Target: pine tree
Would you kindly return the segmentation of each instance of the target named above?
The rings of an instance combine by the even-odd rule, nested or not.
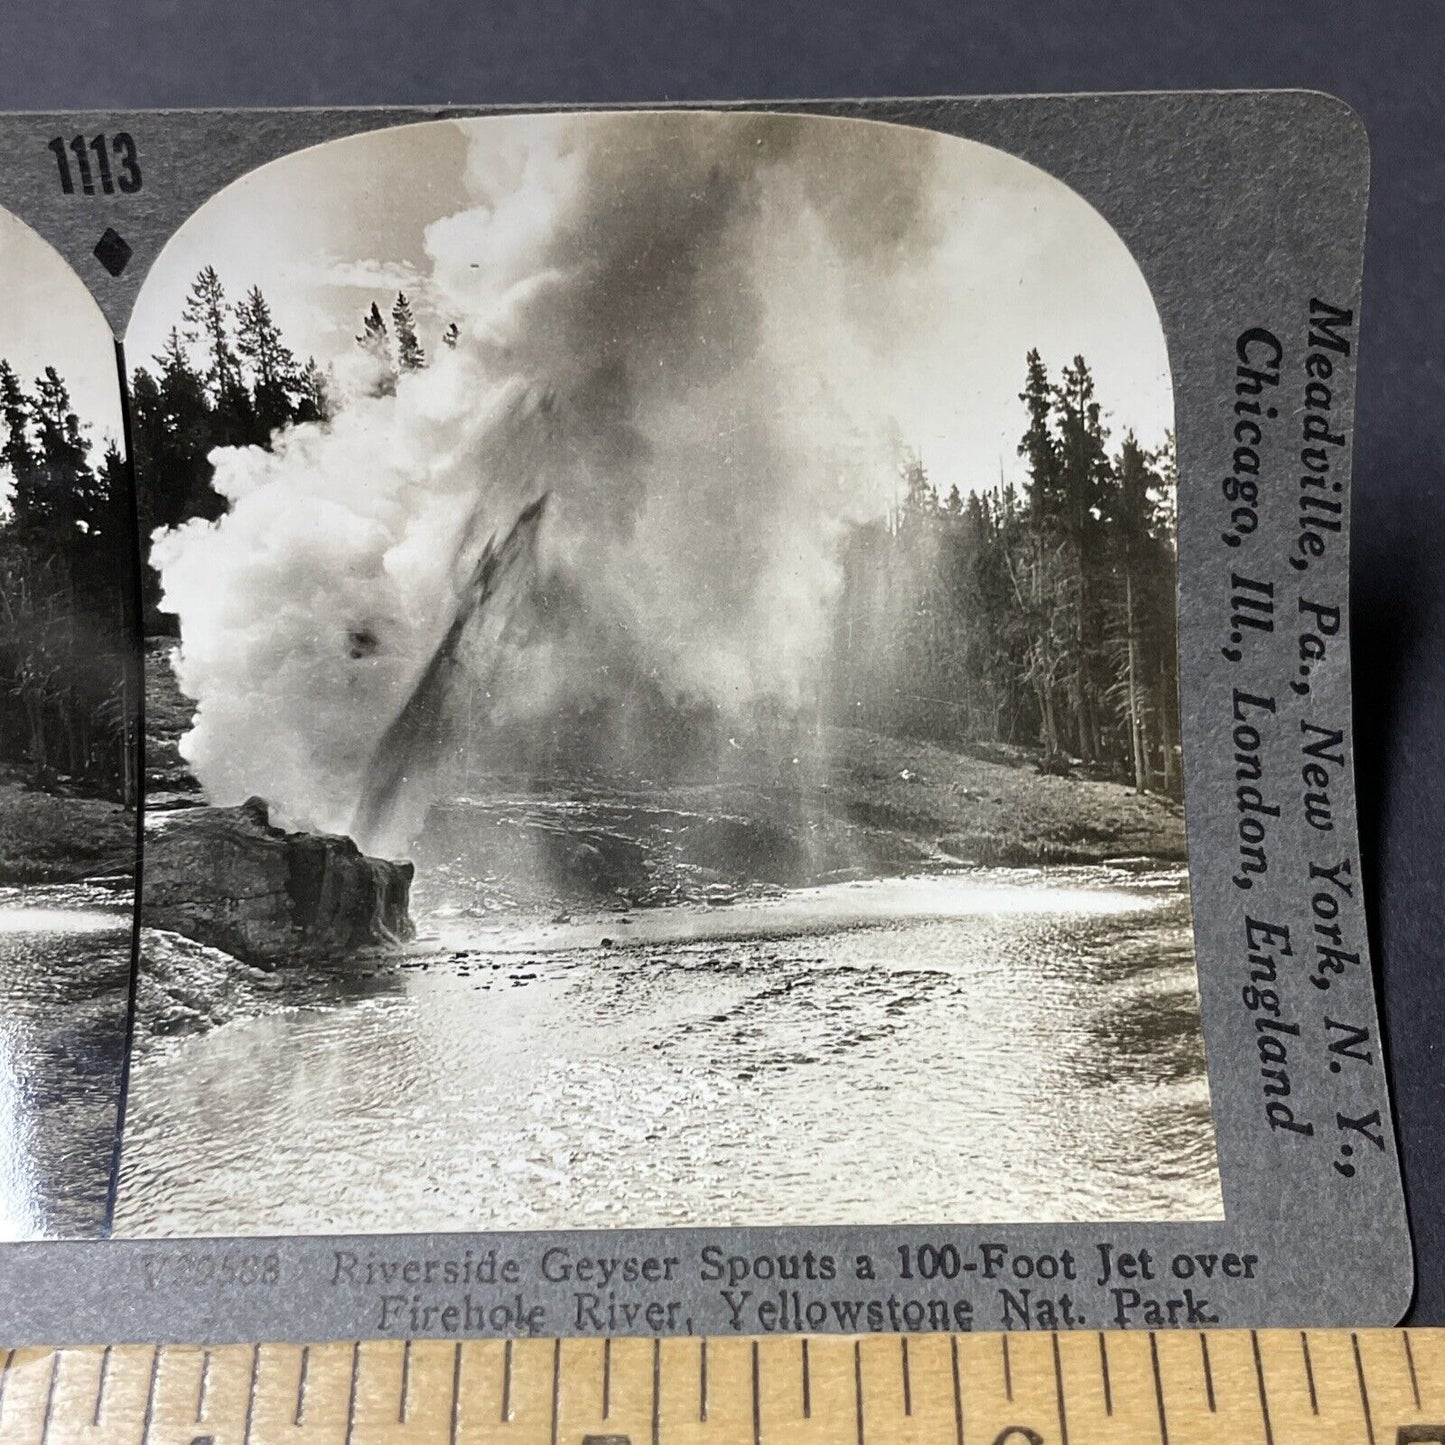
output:
[[[404,372],[423,369],[426,364],[426,355],[418,340],[415,323],[410,303],[404,293],[399,292],[391,312],[396,343],[398,367]]]
[[[373,302],[364,319],[362,333],[356,337],[357,343],[375,364],[376,374],[371,387],[371,394],[376,396],[391,395],[395,392],[397,374],[392,358],[388,330],[377,303]]]
[[[30,434],[32,421],[30,404],[15,372],[7,361],[0,361],[0,424],[4,429],[4,440],[0,447],[0,463],[10,472],[13,481],[25,474],[34,463],[34,455]]]
[[[1058,429],[1058,471],[1062,529],[1069,545],[1072,578],[1073,637],[1069,667],[1069,679],[1076,746],[1086,762],[1095,761],[1101,753],[1100,721],[1094,704],[1098,683],[1098,657],[1101,629],[1095,594],[1099,558],[1098,522],[1110,476],[1101,408],[1094,395],[1094,381],[1084,357],[1076,356],[1071,367],[1066,367],[1054,392]]]
[[[182,313],[185,340],[203,347],[207,360],[204,376],[214,407],[223,418],[239,414],[243,387],[239,360],[233,347],[230,334],[230,309],[227,304],[223,285],[214,267],[208,265],[201,270],[193,283]]]
[[[275,430],[291,422],[294,418],[300,383],[295,357],[285,343],[268,304],[258,286],[253,286],[236,308],[236,349],[249,365],[252,376],[252,409],[258,433],[255,439],[262,443]]]
[[[1027,353],[1025,390],[1018,396],[1026,408],[1028,423],[1017,453],[1027,461],[1028,475],[1025,491],[1028,507],[1025,539],[1008,571],[1027,639],[1026,674],[1038,704],[1046,767],[1060,766],[1061,751],[1055,691],[1062,661],[1057,636],[1054,585],[1058,557],[1055,537],[1059,507],[1059,446],[1051,425],[1055,397],[1040,353],[1035,349]]]
[[[1183,794],[1180,768],[1177,555],[1178,476],[1175,436],[1169,431],[1162,446],[1151,458],[1154,481],[1151,534],[1151,563],[1145,602],[1146,613],[1152,622],[1152,655],[1146,667],[1152,685],[1158,724],[1161,789],[1173,798]]]
[[[58,554],[67,562],[73,559],[75,529],[92,527],[99,502],[98,489],[88,461],[88,448],[78,416],[73,409],[68,388],[54,367],[47,367],[37,380],[32,409],[35,425],[36,463],[25,478],[17,477],[13,502],[17,518],[25,525],[47,533]]]
[[[1059,446],[1052,429],[1054,390],[1039,352],[1033,349],[1027,354],[1025,390],[1018,397],[1025,404],[1028,424],[1017,450],[1027,463],[1028,477],[1025,493],[1034,527],[1041,532],[1048,522],[1056,518],[1059,506]]]
[[[228,444],[226,419],[212,403],[201,374],[193,365],[179,333],[173,327],[163,352],[156,360],[161,367],[160,388],[164,422],[169,442],[168,459],[174,474],[166,480],[174,512],[165,519],[166,526],[195,515],[214,520],[225,511],[225,501],[210,486],[213,470],[208,455],[217,445]]]
[[[937,512],[937,497],[921,458],[917,454],[909,453],[900,468],[900,476],[905,486],[900,521],[922,520]]]
[[[1125,435],[1115,467],[1117,483],[1108,520],[1110,541],[1116,554],[1123,585],[1120,624],[1122,664],[1113,690],[1128,732],[1130,760],[1136,792],[1143,793],[1148,787],[1147,703],[1144,694],[1142,623],[1143,588],[1141,574],[1146,565],[1153,509],[1149,493],[1152,476],[1146,455],[1131,430]]]
[[[298,399],[295,419],[299,422],[310,422],[327,423],[333,418],[333,408],[329,375],[319,365],[314,357],[308,357],[300,378]]]
[[[171,632],[177,624],[174,618],[159,612],[160,581],[148,564],[149,541],[156,528],[172,527],[192,517],[217,518],[225,511],[225,501],[211,486],[213,472],[208,453],[223,442],[223,429],[201,373],[194,366],[179,329],[172,328],[162,352],[154,358],[156,374],[141,366],[133,371],[131,383],[132,433],[140,529],[146,564],[142,569],[143,625],[148,634]]]

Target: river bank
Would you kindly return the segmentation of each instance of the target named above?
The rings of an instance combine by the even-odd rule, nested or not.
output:
[[[135,858],[135,812],[111,801],[66,791],[43,791],[29,786],[13,768],[0,771],[0,885],[59,884],[134,875]]]
[[[1188,857],[1181,804],[1110,780],[1044,773],[1034,751],[995,744],[955,747],[858,728],[832,725],[726,738],[713,754],[665,774],[575,764],[522,775],[471,764],[450,778],[407,854],[417,863],[419,903],[508,913],[608,898],[620,907],[660,906],[776,887],[794,888],[850,878],[899,876],[931,869],[973,866],[1081,866],[1131,861],[1182,862]],[[178,750],[193,709],[174,681],[173,640],[156,638],[147,648],[147,779],[153,809],[185,808],[208,801]]]
[[[417,907],[477,916],[527,914],[552,907],[608,906],[621,910],[731,901],[834,883],[987,867],[1145,867],[1187,860],[1182,807],[1105,780],[1043,775],[1027,753],[987,757],[860,729],[831,727],[810,735],[806,751],[738,745],[701,776],[662,780],[597,772],[524,781],[501,775],[469,779],[472,791],[435,802],[410,852],[417,866]]]

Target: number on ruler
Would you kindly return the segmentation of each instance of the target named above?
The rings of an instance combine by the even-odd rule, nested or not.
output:
[[[79,134],[68,141],[62,136],[54,137],[47,147],[55,157],[62,192],[67,195],[79,193],[86,195],[123,193],[131,194],[141,189],[142,181],[135,141],[129,132],[122,131],[110,136],[99,134],[89,138]]]

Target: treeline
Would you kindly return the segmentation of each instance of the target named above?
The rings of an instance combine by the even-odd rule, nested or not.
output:
[[[1007,484],[962,497],[956,486],[941,500],[919,459],[903,469],[901,496],[888,521],[857,531],[847,550],[835,648],[837,716],[948,743],[1010,743],[1038,749],[1049,771],[1082,768],[1173,795],[1180,793],[1176,612],[1175,469],[1172,446],[1150,453],[1129,432],[1112,452],[1089,366],[1078,356],[1054,383],[1037,351],[1029,353],[1023,393],[1028,424],[1018,446],[1029,476],[1021,491]]]
[[[1175,599],[1175,480],[1172,450],[1148,452],[1128,433],[1113,449],[1088,364],[1079,356],[1053,380],[1037,352],[1030,352],[1021,396],[1027,423],[1017,449],[1026,463],[1026,484],[940,497],[920,460],[904,468],[901,495],[887,522],[856,530],[845,551],[831,690],[835,717],[951,743],[1009,743],[1038,750],[1048,770],[1083,769],[1177,796],[1180,791]],[[329,420],[337,404],[332,378],[311,358],[298,362],[258,287],[232,304],[215,269],[206,266],[194,279],[181,318],[151,370],[137,367],[131,383],[143,550],[155,528],[222,515],[226,502],[213,490],[209,452],[225,445],[269,445],[277,430],[300,422]],[[375,301],[360,315],[355,344],[372,365],[364,383],[376,396],[394,393],[399,377],[430,364],[409,299],[399,292],[387,311]],[[172,631],[177,619],[158,610],[159,582],[146,564],[143,579],[146,632]],[[434,339],[440,347],[458,344],[455,322]]]
[[[274,433],[296,423],[329,421],[335,407],[333,378],[310,356],[302,363],[286,342],[264,294],[255,285],[233,304],[217,271],[208,265],[194,279],[180,318],[150,369],[140,365],[132,373],[131,398],[144,567],[143,590],[146,633],[173,632],[177,619],[159,611],[159,581],[148,562],[149,540],[156,528],[173,527],[190,518],[216,519],[226,510],[225,500],[212,488],[213,470],[208,458],[213,449],[225,446],[270,446]],[[408,297],[399,292],[390,309],[390,326],[376,302],[363,315],[356,344],[376,365],[370,384],[376,395],[393,392],[400,372],[425,368],[427,361]],[[455,322],[441,334],[441,344],[455,347],[459,335]]]
[[[0,472],[7,498],[0,522],[0,762],[25,767],[36,786],[49,788],[63,779],[70,785],[128,803],[135,802],[138,749],[134,725],[140,664],[133,640],[134,533],[124,459],[112,440],[97,459],[62,378],[50,367],[27,389],[8,362],[0,360]]]

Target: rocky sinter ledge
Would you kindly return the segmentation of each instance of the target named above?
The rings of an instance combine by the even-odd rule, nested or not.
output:
[[[145,835],[143,886],[145,922],[222,950],[249,963],[268,968],[295,958],[342,955],[359,949],[394,946],[414,936],[408,909],[413,864],[366,857],[348,836],[289,833],[270,824],[266,801],[254,796],[238,806],[187,808],[159,815]]]

